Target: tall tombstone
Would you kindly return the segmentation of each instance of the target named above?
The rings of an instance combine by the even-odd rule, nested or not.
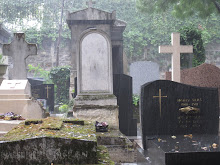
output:
[[[168,53],[172,54],[172,81],[180,82],[180,65],[181,67],[180,60],[180,53],[193,53],[193,46],[191,45],[188,46],[184,45],[180,45],[180,33],[172,33],[171,36],[172,45],[170,47],[169,45],[163,46],[159,46],[159,53]]]
[[[14,33],[14,37],[13,41],[9,44],[3,44],[3,55],[11,56],[13,60],[13,67],[11,70],[11,75],[10,79],[24,80],[27,79],[26,60],[26,58],[30,55],[37,55],[37,48],[36,44],[30,44],[25,41],[25,34],[23,33]]]
[[[71,31],[71,50],[73,69],[73,77],[77,77],[77,95],[75,99],[74,114],[78,118],[96,121],[107,121],[111,125],[118,128],[118,113],[117,98],[113,94],[113,73],[123,74],[123,32],[126,26],[125,22],[116,19],[116,15],[115,12],[110,13],[93,8],[92,7],[92,0],[88,4],[88,8],[68,14],[67,19],[67,23]],[[71,81],[71,85],[75,84]]]
[[[117,98],[117,104],[119,107],[119,128],[121,132],[127,136],[137,136],[137,119],[134,119],[133,116],[133,109],[132,90],[132,77],[129,76],[124,74],[114,74],[113,79],[113,92],[114,94]]]
[[[118,20],[116,18],[116,13],[114,12],[111,13],[96,9],[92,7],[93,2],[89,0],[88,4],[88,8],[68,14],[67,19],[67,23],[71,31],[71,57],[72,67],[73,69],[71,73],[72,78],[70,84],[71,82],[71,87],[74,87],[74,78],[77,77],[77,61],[79,42],[82,33],[89,29],[97,29],[102,31],[106,33],[109,38],[111,49],[110,47],[112,62],[112,69],[114,74],[123,74],[123,31],[125,30],[126,24],[124,21]]]
[[[130,65],[130,76],[132,77],[133,83],[132,88],[133,86],[133,94],[138,95],[140,95],[141,85],[155,80],[159,80],[160,77],[159,72],[159,65],[156,63],[149,61],[137,61],[139,62],[135,62]]]

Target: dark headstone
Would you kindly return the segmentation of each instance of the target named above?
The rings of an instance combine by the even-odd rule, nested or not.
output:
[[[119,107],[119,128],[122,133],[128,136],[136,136],[137,134],[137,120],[135,119],[133,119],[132,100],[132,77],[122,74],[114,74],[113,79],[113,92],[114,94],[117,98],[117,103]]]
[[[0,164],[4,165],[9,164],[9,165],[16,164],[24,165],[33,164],[52,164],[50,163],[57,164],[97,164],[97,152],[96,154],[97,146],[97,142],[85,140],[75,139],[55,138],[49,137],[44,137],[40,138],[36,138],[10,142],[0,142],[0,156],[1,154]]]
[[[143,85],[141,89],[141,120],[142,126],[143,136],[150,135],[166,135],[189,134],[217,134],[219,126],[218,97],[218,89],[214,88],[209,88],[195,87],[166,80],[159,80]],[[160,101],[160,90],[161,92],[161,104]]]
[[[31,86],[31,88],[32,96],[36,99],[46,99],[47,103],[48,108],[49,106],[49,111],[52,112],[54,111],[54,84],[40,84],[42,85]]]
[[[150,158],[160,162],[160,165],[166,164],[167,165],[182,164],[196,164],[203,163],[199,158],[204,156],[208,160],[213,160],[211,164],[212,164],[214,160],[219,160],[220,153],[219,147],[217,150],[211,150],[213,143],[219,144],[218,130],[219,128],[219,115],[218,92],[217,88],[205,88],[192,86],[166,80],[153,81],[142,86],[141,91],[141,117],[143,148],[148,150],[149,154],[151,153]],[[208,147],[207,149],[203,149],[200,147]],[[213,154],[212,153],[213,151],[218,152]]]
[[[31,86],[42,85],[45,80],[42,78],[27,78],[29,82],[31,85]]]

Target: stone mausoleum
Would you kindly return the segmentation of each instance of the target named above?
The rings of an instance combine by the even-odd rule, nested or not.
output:
[[[71,31],[71,52],[73,69],[74,71],[73,76],[77,78],[77,97],[75,98],[74,115],[75,116],[82,119],[97,120],[103,120],[118,128],[118,113],[117,98],[113,94],[113,74],[123,74],[123,32],[126,26],[125,22],[116,19],[116,12],[114,11],[111,13],[100,10],[90,7],[86,9],[67,14],[67,23]]]

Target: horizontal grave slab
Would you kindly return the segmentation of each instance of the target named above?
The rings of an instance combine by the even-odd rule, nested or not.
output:
[[[153,165],[210,165],[218,165],[220,161],[219,136],[215,135],[180,135],[174,136],[163,135],[155,137],[151,136],[147,136],[146,139],[146,145],[149,158]]]
[[[26,165],[39,164],[48,164],[52,163],[57,164],[97,164],[97,152],[96,154],[97,147],[97,143],[94,141],[75,139],[56,138],[48,137],[41,137],[39,138],[35,138],[9,142],[0,142],[0,164],[2,165],[9,164],[7,165],[13,164],[17,164],[21,165],[26,164]]]

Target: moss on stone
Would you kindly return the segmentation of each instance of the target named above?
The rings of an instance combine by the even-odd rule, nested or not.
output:
[[[84,125],[80,125],[69,123],[63,123],[63,119],[59,118],[55,118],[49,117],[51,118],[42,119],[43,123],[39,124],[35,124],[25,125],[25,122],[20,123],[17,127],[14,128],[6,134],[5,133],[4,137],[0,138],[0,141],[13,141],[20,140],[37,137],[58,137],[62,138],[79,139],[83,140],[96,141],[95,127],[93,123],[89,122],[85,122]]]
[[[99,145],[97,148],[97,152],[98,164],[104,164],[111,165],[115,165],[115,163],[110,159],[107,147],[106,147],[103,145]]]

